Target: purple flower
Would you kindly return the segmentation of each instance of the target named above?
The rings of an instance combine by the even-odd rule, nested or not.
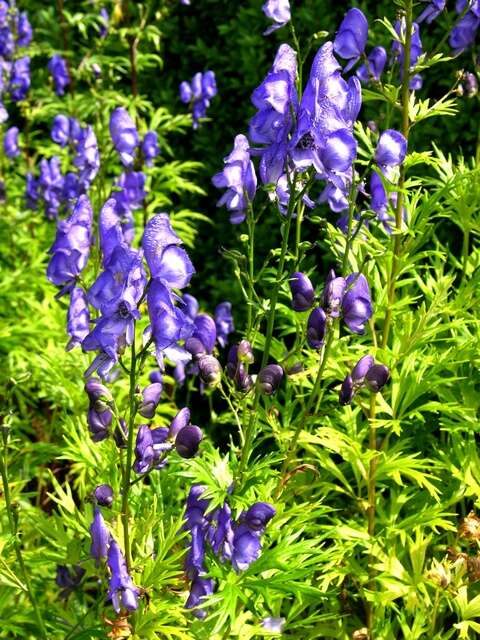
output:
[[[99,566],[102,559],[107,557],[108,549],[108,545],[111,544],[111,535],[107,528],[102,515],[98,507],[95,507],[94,512],[94,518],[90,527],[91,543],[90,554],[95,559],[97,568]]]
[[[379,82],[387,60],[387,52],[383,47],[378,46],[373,48],[368,56],[367,63],[362,65],[357,69],[356,74],[362,83],[366,84],[372,81]]]
[[[291,18],[290,5],[289,0],[267,0],[262,7],[262,9],[267,18],[271,19],[274,23],[264,33],[264,35],[268,35],[274,31],[282,27],[289,22]]]
[[[31,83],[30,74],[30,57],[27,56],[16,59],[12,64],[10,83],[9,88],[11,97],[14,102],[18,102],[25,99],[26,96]]]
[[[252,530],[263,534],[264,531],[269,522],[274,516],[276,512],[275,508],[268,503],[260,502],[253,505],[242,515],[241,520]]]
[[[38,189],[38,183],[34,176],[29,172],[26,177],[25,198],[26,207],[35,211],[37,208],[39,196]]]
[[[347,375],[342,384],[339,393],[339,403],[343,406],[351,403],[354,396],[354,386],[353,381],[351,375]]]
[[[148,167],[153,166],[153,159],[158,156],[160,152],[158,144],[158,136],[156,131],[147,131],[144,136],[142,143],[142,151],[145,162]]]
[[[59,157],[53,156],[49,161],[45,158],[40,161],[40,175],[38,181],[38,186],[45,203],[45,213],[48,219],[58,218],[58,212],[63,199],[64,189],[64,178],[61,172],[61,167]]]
[[[473,96],[477,95],[478,91],[478,84],[477,77],[473,73],[469,72],[464,72],[462,79],[461,87],[465,92],[468,98],[472,98]]]
[[[71,292],[70,301],[67,317],[67,333],[71,337],[66,349],[68,351],[80,344],[89,332],[90,315],[87,300],[83,289],[79,287],[74,287]]]
[[[17,47],[27,47],[30,43],[32,39],[33,35],[32,29],[26,12],[21,12],[18,19],[17,28]]]
[[[63,58],[58,54],[54,54],[47,65],[48,69],[52,75],[56,94],[59,96],[63,96],[65,92],[65,88],[70,84],[70,77],[67,64],[64,58]]]
[[[222,374],[222,368],[217,358],[210,355],[204,355],[198,361],[198,367],[201,380],[209,387],[214,387],[220,383]]]
[[[261,369],[257,377],[257,382],[261,391],[265,395],[271,395],[277,391],[283,378],[284,373],[282,367],[277,364],[270,364]]]
[[[95,488],[94,493],[94,497],[97,503],[108,508],[112,506],[113,502],[113,496],[114,498],[113,490],[111,486],[107,484],[101,484]]]
[[[428,2],[428,5],[419,16],[416,21],[419,24],[425,20],[427,24],[431,24],[433,20],[435,20],[445,8],[446,4],[446,0],[423,0]]]
[[[228,377],[234,381],[237,388],[243,392],[248,392],[253,385],[253,381],[251,377],[247,372],[246,368],[240,357],[240,346],[243,342],[248,344],[247,341],[243,341],[238,345],[234,345],[229,349],[226,370]],[[253,353],[251,353],[251,360],[244,360],[248,362],[253,362]]]
[[[128,171],[122,173],[115,184],[116,187],[120,187],[121,191],[115,191],[111,196],[116,199],[119,213],[131,222],[127,224],[123,224],[124,232],[129,228],[133,228],[133,219],[131,215],[132,211],[142,206],[144,200],[147,194],[145,190],[145,176],[143,172]]]
[[[104,6],[100,10],[99,14],[100,30],[100,35],[101,39],[106,37],[108,33],[109,19],[109,15],[107,10]]]
[[[395,24],[395,30],[398,35],[398,40],[394,40],[392,46],[392,54],[397,58],[400,69],[400,80],[402,80],[403,74],[404,48],[403,42],[405,41],[406,33],[406,26],[405,19],[397,20]],[[410,71],[414,68],[423,52],[419,26],[415,21],[412,25],[412,31],[410,55]],[[422,86],[423,81],[420,75],[417,74],[410,78],[410,90],[419,90]]]
[[[156,454],[153,445],[153,441],[152,432],[148,425],[143,424],[139,426],[136,439],[135,454],[136,458],[133,467],[136,473],[141,474],[147,473],[152,467],[156,458]]]
[[[192,336],[189,340],[196,340],[200,342],[203,347],[203,351],[202,355],[211,354],[213,351],[217,337],[217,331],[215,322],[208,314],[198,314],[193,321],[194,326]]]
[[[355,394],[362,388],[367,387],[372,393],[378,393],[387,382],[390,376],[389,368],[382,364],[375,364],[372,356],[368,355],[361,358],[357,363],[350,374],[347,375],[341,386],[339,394],[339,401],[341,405],[346,405],[351,403]]]
[[[292,296],[292,307],[295,311],[302,312],[307,310],[312,306],[315,296],[315,292],[309,277],[300,272],[295,272],[290,276],[289,283]]]
[[[458,55],[474,44],[477,32],[480,25],[480,16],[478,11],[474,12],[472,8],[464,15],[454,27],[451,32],[449,40],[449,44],[453,49],[455,55]],[[456,9],[459,14],[463,12],[465,6],[465,2],[457,3]]]
[[[55,582],[62,590],[59,595],[61,599],[65,599],[80,586],[81,581],[85,573],[84,569],[78,565],[71,568],[65,565],[57,565],[57,568]]]
[[[12,159],[20,155],[20,150],[18,142],[18,137],[19,131],[18,127],[11,127],[5,132],[4,141],[4,150],[6,157]]]
[[[158,406],[163,388],[162,383],[153,383],[144,388],[142,392],[142,401],[139,406],[138,413],[142,416],[148,419],[152,419],[155,415],[156,407]]]
[[[222,348],[226,346],[228,342],[228,336],[235,330],[232,312],[232,306],[230,302],[226,301],[219,304],[215,310],[215,321],[217,337],[217,341]]]
[[[346,14],[335,37],[334,44],[334,50],[337,55],[350,61],[345,67],[345,71],[350,70],[358,60],[364,51],[366,45],[368,34],[368,23],[363,13],[358,8],[352,8]]]
[[[365,324],[372,315],[373,311],[369,287],[366,279],[363,274],[353,273],[346,278],[346,291],[343,297],[342,304],[343,319],[351,331],[359,334],[363,334],[365,330]]]
[[[108,389],[96,378],[90,378],[84,386],[89,398],[89,409],[87,419],[93,441],[98,442],[107,438],[110,434],[110,430],[113,418],[113,414],[110,408],[110,403],[114,400]]]
[[[344,278],[336,276],[334,271],[330,269],[325,285],[323,296],[323,302],[329,316],[334,318],[339,317],[342,302],[346,287],[346,283]]]
[[[169,428],[169,437],[175,438],[181,430],[189,424],[190,420],[190,411],[186,406],[178,412],[172,421]]]
[[[100,158],[96,136],[91,126],[87,126],[79,132],[76,149],[76,155],[74,159],[74,164],[79,170],[79,179],[85,189],[88,189],[91,183],[97,175],[100,165]]]
[[[179,92],[182,102],[191,104],[193,119],[193,128],[196,129],[199,125],[199,120],[205,117],[207,108],[210,104],[210,99],[216,95],[217,91],[215,76],[213,71],[209,70],[203,73],[199,72],[193,76],[191,83],[184,81],[180,84]]]
[[[135,157],[136,149],[139,143],[138,135],[135,124],[127,110],[122,107],[117,107],[111,114],[109,126],[110,130],[110,134],[115,148],[119,154],[122,164],[127,167],[133,164]]]
[[[407,142],[405,138],[400,132],[390,129],[388,129],[382,133],[379,139],[375,153],[375,162],[382,167],[393,167],[401,164],[405,158],[407,150]]]
[[[112,537],[109,545],[107,562],[111,573],[110,582],[109,595],[114,609],[118,614],[123,606],[128,611],[132,611],[138,609],[138,596],[139,592],[128,573],[125,559],[118,545]]]
[[[58,144],[62,147],[66,146],[69,141],[70,135],[70,118],[64,115],[60,114],[54,117],[52,126],[51,135],[52,140]]]
[[[175,447],[179,455],[183,458],[191,458],[195,456],[198,451],[199,446],[203,436],[202,432],[198,426],[192,425],[188,425],[181,429],[178,433],[175,439]]]
[[[81,196],[78,200],[69,219],[58,222],[56,239],[50,250],[52,257],[47,269],[47,276],[50,281],[57,286],[72,285],[74,281],[80,274],[87,263],[90,251],[91,237],[91,230],[93,215],[91,204],[87,196]]]
[[[226,205],[227,210],[231,211],[230,220],[231,224],[238,224],[244,221],[246,216],[246,212],[255,195],[257,185],[257,181],[254,167],[250,157],[249,144],[247,139],[244,135],[240,134],[235,137],[233,150],[224,160],[225,168],[211,179],[215,187],[227,189],[222,198],[218,201],[217,206],[221,206]]]
[[[307,341],[310,347],[315,349],[319,349],[323,346],[326,330],[326,322],[327,318],[325,312],[321,307],[314,308],[309,316],[307,323]]]
[[[214,584],[212,578],[206,578],[198,576],[191,582],[190,593],[184,608],[190,609],[195,608],[194,614],[197,618],[202,619],[206,618],[207,612],[203,609],[199,608],[203,603],[206,597],[213,594]]]

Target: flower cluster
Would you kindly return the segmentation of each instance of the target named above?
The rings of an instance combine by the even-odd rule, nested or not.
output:
[[[367,355],[359,360],[350,373],[346,377],[343,382],[339,394],[339,402],[343,405],[351,404],[354,396],[361,388],[365,387],[373,393],[378,393],[388,381],[390,375],[389,370],[384,364],[375,364],[373,356]]]
[[[30,56],[18,57],[19,49],[26,47],[30,44],[33,35],[31,26],[26,12],[19,12],[14,2],[9,4],[3,0],[0,0],[0,124],[8,119],[8,113],[3,103],[3,94],[8,95],[14,103],[25,99],[30,85]]]
[[[198,71],[193,77],[190,83],[186,81],[181,82],[179,90],[181,101],[190,105],[192,110],[193,124],[194,129],[198,128],[200,120],[206,116],[206,111],[210,104],[210,100],[217,94],[215,75],[213,71],[209,70],[203,73]]]
[[[260,556],[262,548],[261,538],[269,522],[275,514],[275,509],[270,504],[261,502],[253,504],[247,511],[241,513],[237,521],[233,520],[228,502],[224,502],[223,506],[207,513],[210,500],[202,498],[205,488],[201,485],[195,485],[191,488],[187,501],[185,517],[186,521],[185,527],[190,533],[190,545],[185,564],[186,575],[192,580],[189,597],[186,604],[186,608],[196,608],[195,615],[200,618],[206,617],[206,611],[199,607],[206,596],[211,595],[214,590],[213,580],[207,577],[207,571],[205,565],[207,545],[221,562],[229,561],[236,572],[244,571]]]
[[[456,5],[456,11],[461,17],[450,33],[449,43],[452,48],[455,55],[460,54],[474,44],[477,32],[480,25],[480,0],[457,0]]]
[[[394,59],[396,59],[400,68],[400,79],[402,80],[403,76],[404,56],[404,45],[406,33],[406,25],[405,20],[404,18],[397,20],[394,26],[399,39],[393,41],[392,46],[392,52]],[[420,31],[418,23],[414,22],[412,28],[410,54],[410,71],[414,68],[423,51],[420,36]],[[410,90],[417,90],[421,89],[423,82],[422,78],[420,74],[416,74],[410,77]]]

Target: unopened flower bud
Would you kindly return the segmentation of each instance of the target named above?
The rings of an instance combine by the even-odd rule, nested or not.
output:
[[[180,409],[173,419],[170,425],[169,432],[169,437],[175,438],[179,432],[189,424],[190,420],[190,410],[186,407]]]
[[[340,405],[347,405],[351,403],[354,395],[353,381],[351,375],[347,375],[342,384],[339,394],[339,401]]]
[[[153,418],[162,393],[163,385],[157,382],[149,385],[142,391],[142,399],[137,412],[142,416],[148,419],[152,419]]]
[[[94,496],[96,501],[99,505],[107,507],[111,507],[113,500],[113,490],[110,485],[106,484],[98,485],[94,491]]]
[[[388,367],[382,364],[376,364],[371,367],[368,371],[365,376],[365,383],[369,390],[375,393],[379,392],[388,380],[390,375]]]
[[[360,359],[352,370],[351,377],[354,383],[358,383],[363,382],[364,379],[369,370],[374,366],[374,359],[371,355],[366,355]]]
[[[189,337],[185,342],[185,349],[191,354],[194,361],[199,359],[201,357],[207,355],[207,351],[203,343],[198,338],[194,337]]]
[[[465,72],[463,76],[462,84],[466,94],[468,98],[474,97],[478,92],[478,84],[477,77],[473,73],[469,72]]]
[[[220,383],[222,374],[222,368],[218,360],[213,356],[207,355],[199,358],[198,364],[201,380],[208,386],[214,387]]]
[[[92,439],[95,442],[99,442],[109,437],[112,420],[112,412],[108,410],[99,413],[92,408],[89,408],[87,416],[87,423],[88,423]]]
[[[238,346],[237,353],[237,357],[239,361],[244,363],[253,364],[254,360],[254,356],[253,352],[252,347],[249,341],[245,340],[241,340]]]
[[[316,349],[320,349],[322,346],[324,341],[326,328],[326,322],[327,318],[325,312],[321,307],[314,308],[309,316],[307,323],[307,341],[310,347]]]
[[[315,294],[313,286],[309,278],[304,274],[300,272],[295,272],[290,277],[290,288],[292,296],[292,308],[296,311],[301,312],[310,309],[313,303]]]
[[[282,367],[276,364],[271,364],[264,367],[258,374],[257,381],[263,394],[267,395],[271,395],[278,389],[283,377],[283,371]]]
[[[179,455],[184,458],[193,458],[198,451],[199,445],[203,437],[202,432],[198,426],[193,425],[189,425],[180,430],[177,435],[175,441],[175,447]]]
[[[101,382],[98,378],[90,378],[86,383],[84,388],[89,398],[91,408],[98,412],[105,412],[113,401],[113,397],[109,389],[104,385]]]

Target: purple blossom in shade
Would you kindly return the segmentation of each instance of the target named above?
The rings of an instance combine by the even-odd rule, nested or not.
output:
[[[430,24],[442,13],[445,8],[446,4],[446,0],[426,0],[428,3],[427,7],[425,8],[416,21],[419,24],[425,20],[427,24]]]
[[[239,224],[245,220],[247,210],[255,195],[257,185],[257,181],[254,167],[250,157],[249,143],[245,135],[239,134],[235,138],[233,151],[224,158],[224,169],[212,178],[213,185],[218,188],[225,188],[226,191],[216,206],[225,206],[231,212],[230,219],[231,224]]]
[[[226,301],[219,304],[215,310],[215,321],[217,336],[217,340],[221,348],[223,348],[228,344],[228,336],[235,330],[232,312],[232,306],[230,302]]]
[[[18,19],[17,28],[17,47],[27,47],[30,43],[33,36],[33,32],[26,12],[21,12]]]
[[[327,317],[324,310],[320,307],[313,309],[309,316],[307,323],[307,341],[310,347],[315,349],[319,349],[323,346],[325,337]]]
[[[284,375],[282,367],[277,364],[269,364],[261,369],[257,377],[257,383],[261,391],[265,395],[271,395],[277,391],[280,385]]]
[[[228,356],[226,370],[228,377],[234,381],[237,388],[238,389],[243,392],[248,392],[253,385],[253,381],[251,377],[247,372],[245,365],[240,359],[240,345],[233,345],[228,352]],[[253,352],[252,357],[253,359]]]
[[[158,406],[163,388],[162,383],[152,383],[143,389],[142,394],[142,399],[137,412],[142,416],[148,419],[152,419],[155,415],[156,407]]]
[[[11,97],[14,102],[18,102],[24,100],[26,96],[31,83],[30,74],[30,57],[26,56],[21,58],[16,59],[12,64],[9,88]]]
[[[5,132],[4,141],[4,150],[6,157],[12,159],[20,155],[20,150],[18,142],[18,137],[19,131],[18,127],[11,127]]]
[[[38,188],[38,181],[36,180],[31,172],[28,172],[26,177],[25,196],[25,201],[26,207],[32,210],[37,210],[39,197]]]
[[[282,617],[266,617],[261,621],[261,626],[268,631],[274,633],[281,634],[286,623],[286,619]]]
[[[49,252],[52,256],[47,269],[47,277],[54,284],[58,286],[73,286],[74,281],[80,274],[87,263],[90,251],[91,237],[91,231],[93,215],[91,204],[87,196],[81,196],[78,200],[70,217],[63,221],[58,222],[56,238]]]
[[[339,404],[343,406],[351,403],[353,399],[354,395],[354,387],[353,380],[350,374],[348,374],[342,383],[339,393]]]
[[[288,144],[288,138],[298,106],[298,99],[295,84],[297,76],[297,64],[296,53],[288,44],[282,44],[278,50],[272,67],[266,77],[252,94],[252,102],[258,111],[250,121],[249,130],[249,138],[255,144],[259,144],[263,147],[254,152],[261,155],[260,162],[260,178],[264,184],[272,183],[277,184],[281,176],[285,176]]]
[[[107,557],[109,543],[111,546],[112,539],[99,508],[95,506],[93,522],[90,527],[91,541],[90,554],[95,560],[97,568],[100,564],[102,559]]]
[[[59,96],[63,96],[65,92],[65,88],[70,84],[70,76],[66,60],[58,54],[54,54],[48,63],[47,67],[51,74],[53,79],[56,94]]]
[[[144,474],[150,471],[154,463],[156,457],[153,442],[152,432],[148,425],[143,424],[139,426],[137,433],[135,451],[135,462],[133,466],[134,471],[138,474]]]
[[[125,108],[121,107],[117,107],[111,114],[109,126],[110,130],[110,134],[115,148],[119,154],[122,164],[127,167],[133,164],[135,157],[136,149],[139,143],[138,133],[134,122]]]
[[[241,515],[239,522],[234,528],[231,559],[232,565],[236,572],[245,570],[260,556],[262,547],[260,538],[263,534],[268,523],[275,514],[275,509],[267,503],[256,503],[245,513]]]
[[[87,414],[87,421],[91,436],[93,442],[99,442],[105,440],[110,434],[113,416],[112,412],[110,410],[100,411],[96,411],[90,407]]]
[[[99,14],[99,25],[100,29],[99,32],[101,38],[105,38],[108,34],[109,20],[109,15],[107,10],[105,7],[101,7]]]
[[[74,287],[71,292],[70,297],[70,303],[67,315],[67,333],[71,337],[66,349],[68,351],[80,344],[89,332],[90,315],[88,305],[85,294],[82,288],[78,287]]]
[[[373,48],[368,56],[366,64],[363,64],[357,69],[356,74],[360,81],[365,84],[374,81],[379,82],[387,60],[387,53],[384,47],[378,46]]]
[[[60,114],[54,117],[51,132],[51,139],[62,147],[66,146],[69,141],[70,137],[70,117]]]
[[[392,55],[396,58],[400,68],[400,80],[402,80],[403,74],[404,48],[403,42],[405,41],[406,31],[406,26],[405,19],[397,20],[395,24],[395,31],[398,36],[398,40],[394,40],[392,46]],[[412,25],[412,32],[410,54],[410,71],[414,68],[423,52],[419,26],[415,21]],[[420,75],[416,74],[410,78],[410,90],[418,90],[422,87],[423,81]]]
[[[273,23],[264,33],[264,35],[268,35],[287,24],[291,20],[290,4],[289,0],[267,0],[262,7],[262,10],[267,18],[271,19]]]
[[[323,301],[327,314],[333,318],[336,318],[340,316],[342,302],[346,287],[346,283],[345,279],[341,277],[337,277],[334,271],[330,269],[325,285],[323,296]]]
[[[159,155],[160,151],[158,144],[158,136],[156,131],[147,131],[144,136],[142,143],[142,153],[145,160],[146,165],[149,167],[153,165],[153,159]]]
[[[361,358],[357,363],[352,370],[351,375],[352,381],[356,384],[362,383],[368,371],[374,364],[374,360],[372,356],[366,355]]]
[[[390,375],[389,369],[385,365],[381,364],[374,364],[367,372],[364,379],[365,380],[365,384],[370,391],[374,393],[378,393],[383,387],[389,379]]]
[[[276,512],[275,508],[268,503],[260,502],[253,505],[242,515],[241,520],[252,530],[263,534],[264,531],[269,522],[274,516]]]
[[[110,430],[113,418],[113,414],[109,406],[113,399],[111,394],[108,389],[96,378],[89,378],[85,385],[85,390],[89,398],[89,407],[87,419],[93,441],[98,442],[107,438],[110,434]]]
[[[88,189],[96,176],[100,167],[100,158],[96,136],[91,125],[80,130],[77,142],[76,151],[76,155],[74,159],[74,164],[79,170],[79,179],[84,188]]]
[[[453,50],[454,55],[458,55],[470,47],[474,44],[477,32],[480,25],[480,12],[477,7],[477,3],[474,3],[461,19],[457,23],[453,28],[450,34],[449,43]],[[466,5],[465,1],[456,3],[456,10],[458,14],[463,13]]]
[[[94,497],[96,501],[99,505],[104,506],[110,508],[113,503],[114,494],[111,486],[107,484],[101,484],[95,488],[94,493]]]
[[[195,339],[199,341],[204,348],[205,353],[203,355],[212,353],[214,348],[217,337],[217,329],[214,321],[208,314],[198,314],[193,321],[194,326],[192,336],[190,339]]]
[[[198,367],[201,380],[209,387],[217,386],[221,382],[222,372],[222,368],[218,359],[210,355],[206,355],[198,358]]]
[[[464,72],[462,78],[462,82],[461,87],[465,92],[468,98],[474,97],[478,92],[478,82],[477,78],[473,73],[469,72]]]
[[[373,393],[378,393],[388,381],[390,374],[389,370],[384,364],[375,364],[372,356],[366,355],[360,359],[350,373],[346,377],[341,386],[339,394],[339,404],[344,405],[351,404],[354,396],[361,388],[366,387]]]
[[[383,168],[396,166],[402,164],[405,158],[407,150],[407,142],[405,138],[400,132],[390,129],[388,129],[380,135],[375,153],[375,162]]]
[[[185,608],[190,609],[195,609],[194,614],[198,619],[203,619],[207,616],[207,612],[203,609],[199,608],[203,603],[206,597],[213,594],[214,584],[213,579],[198,576],[193,579],[191,584],[189,596],[185,605]]]
[[[211,98],[215,96],[217,91],[215,75],[213,71],[209,70],[203,73],[199,72],[193,76],[191,83],[184,81],[180,84],[179,91],[181,101],[187,104],[191,104],[193,119],[193,129],[198,128],[200,119],[205,117],[208,106],[209,107]]]
[[[308,276],[300,272],[295,272],[290,277],[289,282],[292,299],[292,309],[298,312],[302,312],[310,309],[314,301],[315,293],[313,286]]]
[[[353,273],[346,278],[346,291],[343,297],[342,304],[342,313],[344,321],[351,331],[358,334],[363,334],[365,331],[365,324],[372,315],[373,310],[368,282],[363,274]]]
[[[183,458],[191,458],[195,456],[198,451],[199,446],[203,436],[201,429],[197,426],[193,425],[188,425],[179,431],[175,439],[175,447],[179,455]]]
[[[114,610],[119,613],[122,607],[128,611],[132,611],[138,609],[138,599],[139,591],[130,577],[124,557],[116,541],[111,537],[108,553],[107,562],[111,574],[109,586],[109,598],[111,598]]]
[[[62,589],[59,594],[61,599],[67,599],[70,594],[78,588],[85,573],[84,569],[78,565],[71,568],[65,565],[57,565],[56,576],[55,581],[57,586]]]
[[[344,70],[349,71],[358,60],[363,53],[367,42],[368,34],[368,22],[361,10],[352,7],[346,14],[339,28],[334,41],[334,50],[337,55],[349,61]]]
[[[143,172],[128,171],[130,172],[122,172],[115,184],[116,187],[122,190],[116,191],[111,196],[117,200],[119,214],[130,221],[128,225],[123,224],[124,232],[129,228],[133,228],[133,224],[132,211],[142,206],[144,200],[147,194],[145,190],[145,176]]]

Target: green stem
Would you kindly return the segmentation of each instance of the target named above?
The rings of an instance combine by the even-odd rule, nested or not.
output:
[[[395,288],[398,269],[398,265],[402,247],[401,235],[404,201],[404,190],[406,173],[405,164],[401,164],[397,198],[397,205],[395,211],[395,223],[394,242],[391,269],[388,279],[387,308],[383,332],[382,347],[385,348],[388,342],[389,333],[392,319],[392,309],[395,298]],[[405,22],[406,26],[404,52],[402,84],[401,93],[402,115],[402,134],[408,142],[410,127],[409,119],[410,77],[411,44],[412,40],[413,6],[413,0],[406,0],[406,11]]]
[[[39,636],[44,640],[48,640],[48,636],[42,616],[32,589],[30,579],[24,561],[21,547],[18,535],[18,526],[14,517],[8,478],[7,451],[6,436],[4,431],[3,437],[4,441],[3,453],[0,456],[0,474],[2,478],[2,483],[6,509],[17,560],[28,597],[32,606],[38,627]]]
[[[376,411],[376,394],[371,393],[370,400],[369,423],[369,448],[372,456],[370,460],[367,484],[368,501],[367,514],[368,534],[372,539],[375,534],[376,498],[376,475],[378,463],[377,442],[377,432],[375,423]],[[374,610],[371,602],[367,602],[367,624],[369,631],[369,637],[373,637],[372,632],[374,620]],[[370,553],[369,562],[369,588],[374,591],[375,587],[373,572],[371,566],[371,562],[373,557]]]
[[[136,388],[136,363],[135,338],[133,339],[131,350],[130,383],[129,394],[129,413],[128,434],[126,458],[126,463],[123,480],[122,501],[122,514],[121,514],[123,530],[125,556],[128,570],[130,570],[132,562],[131,559],[131,552],[129,532],[129,497],[130,483],[133,455],[134,431],[134,427],[136,411],[135,388]]]
[[[465,279],[469,255],[470,230],[467,228],[464,232],[463,236],[462,255],[462,283]]]
[[[253,301],[255,293],[254,288],[254,240],[255,222],[252,209],[249,207],[247,220],[249,233],[248,248],[248,263],[249,285],[249,292],[250,292],[247,309],[247,340],[251,339],[253,311]]]

